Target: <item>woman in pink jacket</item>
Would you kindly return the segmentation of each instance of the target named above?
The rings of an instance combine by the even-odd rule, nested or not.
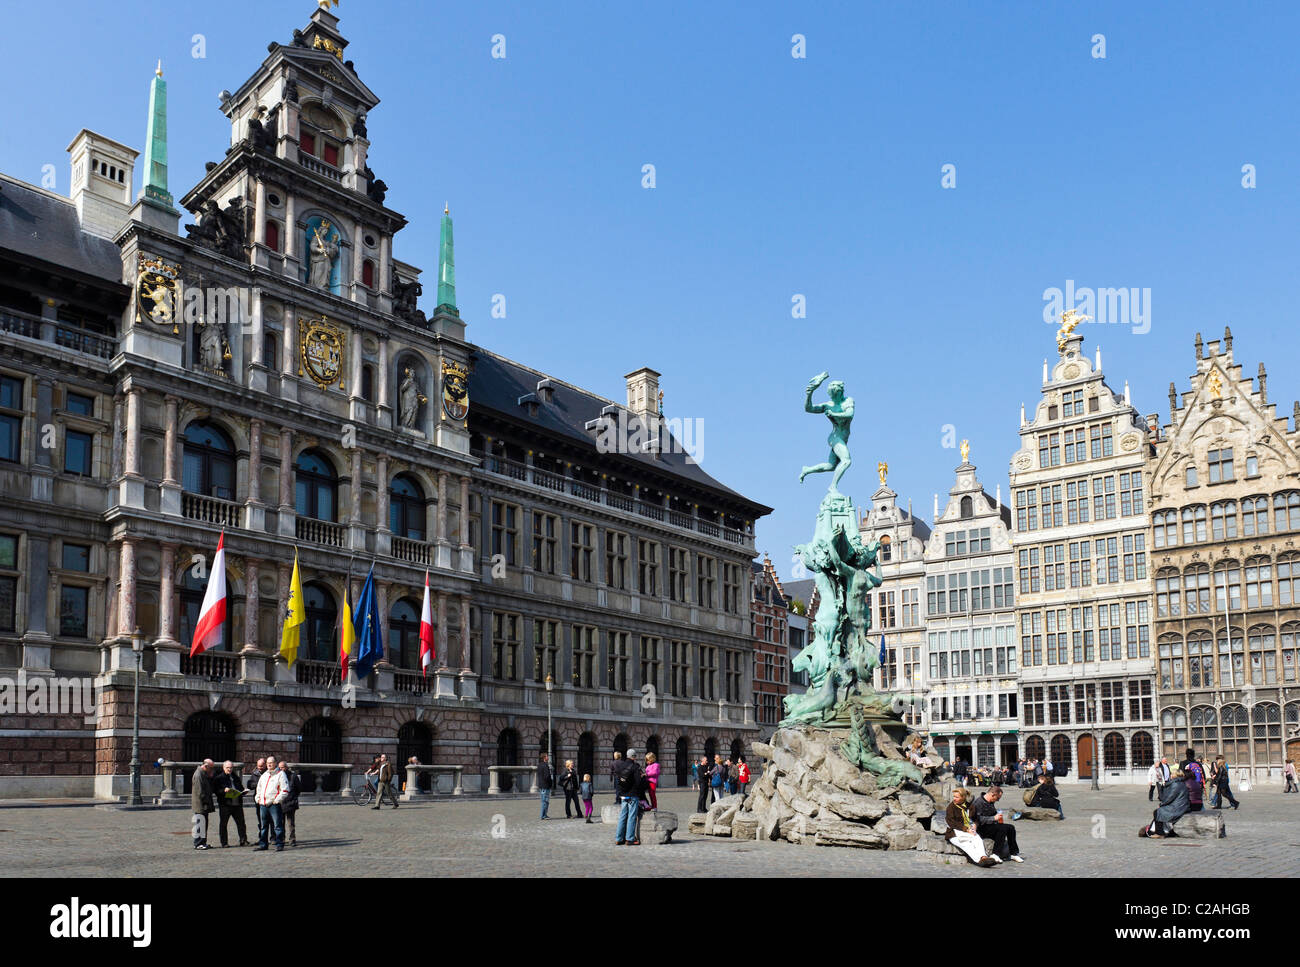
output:
[[[647,753],[646,758],[645,774],[649,783],[648,797],[651,811],[657,811],[657,801],[656,790],[661,768],[657,761],[657,756],[653,753]]]

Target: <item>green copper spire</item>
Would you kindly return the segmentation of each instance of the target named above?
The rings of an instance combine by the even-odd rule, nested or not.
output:
[[[170,209],[173,205],[173,199],[167,188],[167,131],[166,108],[166,83],[164,79],[160,60],[150,87],[150,114],[145,151],[142,195],[147,199],[160,203]]]
[[[456,306],[453,228],[449,207],[445,205],[441,225],[439,261],[438,309],[449,308],[452,314],[457,314]]]

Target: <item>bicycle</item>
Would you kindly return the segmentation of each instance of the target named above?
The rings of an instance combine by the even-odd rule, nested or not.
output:
[[[365,806],[374,800],[378,792],[377,787],[368,777],[364,785],[361,789],[353,787],[352,794],[354,802],[359,806]]]

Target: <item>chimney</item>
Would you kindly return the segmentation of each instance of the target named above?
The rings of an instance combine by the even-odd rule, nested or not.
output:
[[[535,392],[542,403],[550,403],[554,395],[554,382],[549,378],[544,378],[537,383]]]
[[[132,201],[134,166],[138,151],[83,128],[67,148],[71,158],[71,199],[75,205],[82,231],[111,240],[126,224]]]
[[[627,409],[632,413],[646,420],[658,415],[658,404],[659,378],[661,374],[647,367],[643,367],[626,375],[627,395]]]
[[[1266,382],[1267,376],[1264,363],[1261,361],[1258,365],[1258,377],[1260,401],[1261,405],[1267,405],[1267,397]]]

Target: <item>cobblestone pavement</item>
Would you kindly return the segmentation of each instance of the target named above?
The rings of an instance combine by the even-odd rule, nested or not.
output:
[[[16,808],[0,810],[0,875],[9,877],[262,876],[602,876],[626,874],[684,876],[944,876],[1187,877],[1295,875],[1299,842],[1300,797],[1266,785],[1239,796],[1242,809],[1225,811],[1228,837],[1220,841],[1140,841],[1135,830],[1151,816],[1145,787],[1114,787],[1097,792],[1064,785],[1065,822],[1017,823],[1024,862],[984,871],[965,863],[945,865],[924,854],[734,841],[686,834],[686,817],[695,808],[695,793],[669,790],[660,796],[660,807],[677,812],[682,826],[671,845],[616,848],[611,827],[563,819],[563,798],[551,800],[551,821],[539,821],[537,799],[441,800],[377,812],[350,804],[306,806],[298,813],[299,846],[280,853],[233,848],[195,852],[191,846],[187,809],[126,810],[103,806],[87,808]],[[254,837],[256,825],[251,808],[245,811]],[[612,800],[607,793],[597,798],[597,810]]]

